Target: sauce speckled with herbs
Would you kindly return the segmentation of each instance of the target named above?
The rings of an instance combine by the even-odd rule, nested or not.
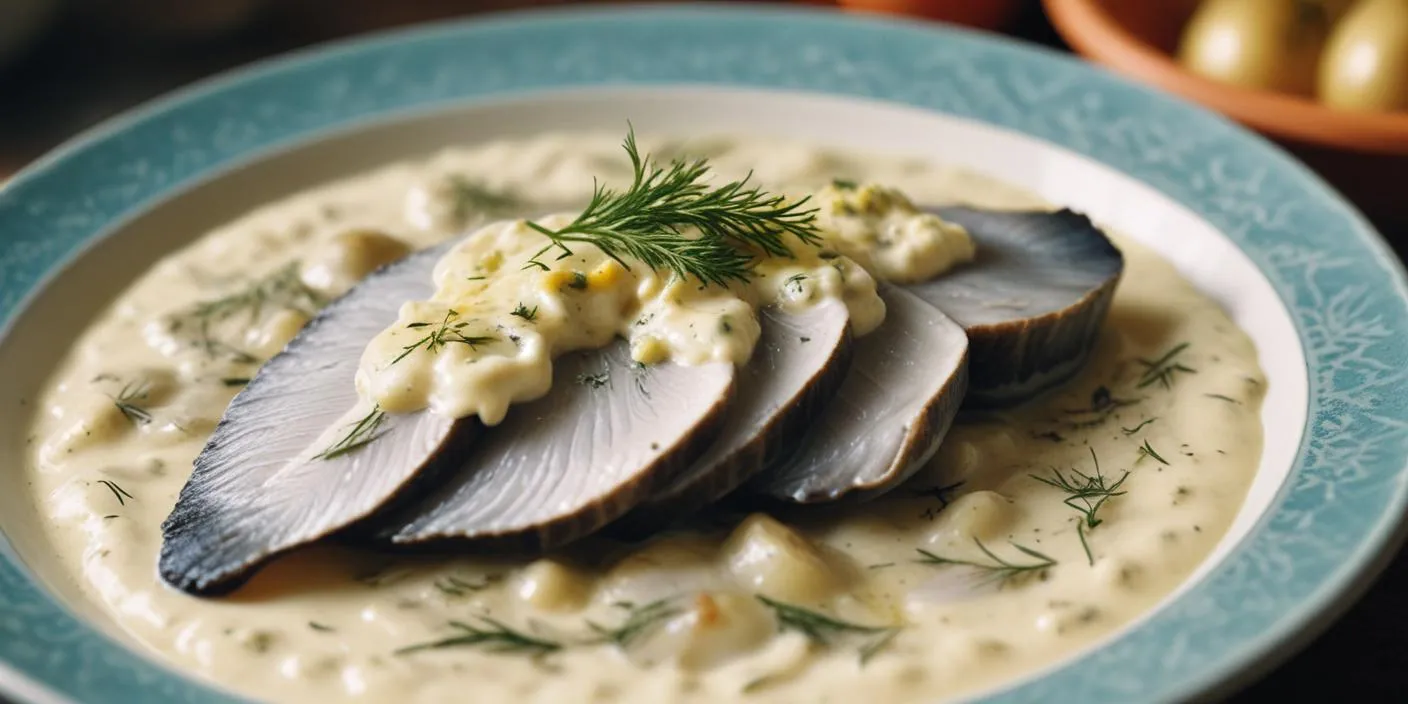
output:
[[[176,665],[243,694],[276,701],[926,702],[969,694],[1051,664],[1141,616],[1189,576],[1227,530],[1251,483],[1261,452],[1260,404],[1266,385],[1250,340],[1219,309],[1152,252],[1117,236],[1127,267],[1090,364],[1056,392],[1009,411],[962,418],[928,466],[904,486],[874,502],[711,517],[707,522],[635,545],[595,536],[554,554],[532,558],[388,557],[323,545],[282,558],[229,598],[199,600],[163,586],[154,571],[161,529],[197,455],[233,394],[323,306],[383,263],[488,224],[440,264],[436,300],[407,305],[399,331],[369,349],[372,369],[360,379],[380,401],[488,414],[536,388],[510,390],[498,406],[477,406],[436,384],[377,376],[385,361],[430,332],[423,326],[489,317],[521,337],[541,335],[545,360],[562,341],[542,332],[609,337],[631,326],[635,358],[746,359],[751,307],[766,296],[800,305],[818,295],[841,298],[862,312],[875,286],[861,266],[831,280],[830,261],[777,261],[747,289],[679,292],[684,303],[650,307],[669,282],[642,269],[631,274],[589,248],[488,298],[473,295],[483,261],[531,253],[519,224],[494,220],[579,210],[591,196],[592,175],[627,184],[632,170],[611,135],[551,135],[454,149],[291,196],[219,228],[146,273],[75,345],[38,407],[31,471],[35,496],[56,550],[85,592],[138,640]],[[791,197],[820,193],[837,218],[835,250],[893,279],[935,275],[972,257],[971,245],[915,213],[867,213],[845,184],[881,184],[915,203],[1045,208],[1031,195],[979,176],[917,160],[842,152],[780,141],[723,138],[641,141],[655,156],[706,155],[721,179],[753,178]],[[574,329],[574,270],[607,311],[590,330]],[[510,352],[497,340],[454,345],[458,354]],[[712,324],[707,336],[682,335],[694,315]],[[504,335],[463,327],[467,338]]]

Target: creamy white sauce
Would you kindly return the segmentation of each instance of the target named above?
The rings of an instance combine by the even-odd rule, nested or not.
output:
[[[487,187],[488,218],[566,211],[586,203],[594,174],[621,181],[630,175],[614,136],[557,135],[448,151],[425,161],[400,164],[288,198],[214,231],[146,274],[79,340],[39,406],[31,486],[56,550],[84,591],[138,640],[176,665],[246,695],[280,701],[483,702],[933,701],[976,691],[1049,664],[1140,616],[1186,578],[1225,532],[1251,481],[1262,447],[1259,407],[1266,384],[1249,339],[1162,259],[1120,238],[1128,265],[1094,357],[1081,376],[1038,402],[956,426],[933,463],[907,486],[870,505],[806,509],[725,521],[709,531],[670,534],[635,548],[598,537],[544,559],[392,558],[321,546],[280,559],[230,598],[201,600],[168,589],[155,576],[160,529],[198,453],[239,383],[308,320],[317,299],[338,294],[383,261],[445,239],[487,219],[455,204],[454,193]],[[721,177],[740,178],[750,169],[764,186],[799,194],[824,189],[833,178],[889,184],[919,203],[1041,208],[1037,198],[978,176],[909,159],[843,153],[776,141],[721,138],[694,141],[690,153],[709,157]],[[450,620],[476,623],[484,616],[571,647],[538,659],[462,647],[397,655],[398,648],[455,636]],[[782,633],[759,594],[863,625],[901,629],[863,664],[858,651],[876,639],[861,633],[820,648],[795,631]],[[1130,473],[1083,537],[1062,493],[1032,478],[1059,468],[1093,472],[1092,450],[1109,484]],[[989,563],[974,539],[1013,565],[1035,563],[1015,543],[1057,563],[997,589],[972,591],[961,567],[921,564],[918,548],[946,558]],[[628,615],[614,603],[672,598],[670,618],[626,649],[590,641],[591,622],[612,629]],[[190,328],[190,306],[237,291],[274,303],[231,313],[205,310],[208,328]],[[1170,383],[1139,386],[1145,364],[1185,342]],[[569,319],[540,288],[520,293],[545,313]],[[663,157],[681,151],[681,143],[642,140],[642,148]],[[663,338],[667,355],[685,343]]]

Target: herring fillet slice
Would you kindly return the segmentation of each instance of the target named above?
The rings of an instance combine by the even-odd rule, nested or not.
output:
[[[913,474],[933,455],[951,425],[966,392],[968,380],[968,344],[962,328],[937,309],[899,287],[885,286],[881,292],[886,304],[886,318],[881,327],[857,341],[854,360],[839,392],[801,440],[796,452],[759,474],[743,491],[799,504],[830,501],[851,495],[864,499],[885,493]]]
[[[546,550],[592,533],[619,517],[681,471],[717,437],[733,390],[735,368],[727,362],[684,367],[669,362],[645,367],[632,361],[628,342],[619,340],[604,349],[566,354],[555,361],[552,390],[542,399],[512,407],[502,423],[489,429],[432,491],[406,506],[379,516],[376,539],[401,546],[467,542],[484,549],[516,551]]]
[[[833,301],[793,314],[768,306],[760,311],[762,335],[749,362],[739,371],[738,390],[719,438],[683,474],[623,517],[616,525],[626,534],[639,535],[667,526],[726,495],[772,462],[776,461],[836,395],[850,365],[853,345],[848,310],[841,301]]]
[[[1082,368],[1095,343],[1123,269],[1123,256],[1088,217],[1067,209],[1056,211],[999,211],[954,206],[934,210],[941,218],[965,226],[977,245],[977,259],[924,283],[907,286],[908,290],[943,311],[964,327],[971,344],[971,377],[966,408],[1002,408],[1024,401],[1071,378]]]
[[[249,578],[261,565],[281,553],[329,535],[361,519],[402,492],[426,464],[411,458],[431,456],[472,434],[472,425],[431,414],[387,415],[376,433],[380,438],[352,453],[325,460],[312,457],[326,448],[327,437],[366,415],[353,381],[364,347],[376,334],[395,321],[402,302],[426,298],[433,293],[431,270],[449,244],[411,255],[376,272],[349,293],[330,304],[251,380],[230,404],[210,440],[195,461],[193,471],[164,525],[158,572],[168,584],[192,594],[211,595],[232,591]]]

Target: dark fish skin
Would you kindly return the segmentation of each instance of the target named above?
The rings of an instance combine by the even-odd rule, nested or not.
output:
[[[1087,216],[1067,209],[1056,211],[1001,211],[962,207],[936,208],[938,216],[966,227],[978,246],[976,260],[932,280],[905,287],[961,324],[968,334],[971,351],[970,388],[963,407],[976,410],[1008,407],[1032,398],[1072,378],[1084,367],[1104,322],[1124,267],[1123,255]]]
[[[433,267],[449,244],[411,255],[372,274],[363,283],[328,306],[261,370],[231,403],[195,464],[174,508],[162,525],[163,539],[157,570],[166,584],[195,595],[218,595],[237,589],[263,565],[280,554],[347,529],[381,507],[402,500],[418,475],[437,470],[435,461],[410,465],[387,453],[386,437],[341,458],[290,463],[358,401],[353,379],[364,347],[376,334],[395,321],[402,302],[431,295]],[[438,450],[436,457],[452,455],[473,438],[478,424],[438,418],[426,413],[388,416],[379,433]]]
[[[723,437],[686,471],[610,527],[609,533],[628,538],[639,538],[687,518],[700,509],[721,498],[789,452],[812,421],[836,395],[853,359],[853,339],[845,306],[838,302],[830,310],[814,309],[796,315],[766,308],[762,313],[762,335],[750,361],[740,373],[739,396],[729,414]],[[782,378],[779,367],[806,364],[805,378]]]

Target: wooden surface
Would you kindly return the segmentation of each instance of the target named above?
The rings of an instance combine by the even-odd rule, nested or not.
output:
[[[268,55],[344,34],[441,15],[460,14],[467,3],[453,0],[392,3],[369,0],[304,0],[283,3],[278,12],[262,17],[233,35],[185,43],[175,40],[142,42],[140,48],[113,38],[90,23],[63,20],[16,64],[0,68],[0,177],[30,161],[64,139],[114,113],[200,77]],[[1368,702],[1408,701],[1408,598],[1408,556],[1401,556],[1390,564],[1382,578],[1331,628],[1294,657],[1229,699],[1234,702],[1305,701],[1312,693],[1335,692]],[[1064,48],[1034,4],[1009,33],[1032,41]],[[1402,256],[1408,232],[1401,224],[1379,221],[1380,228]],[[506,0],[475,0],[467,4],[483,8],[524,4]],[[554,4],[571,0],[538,0],[537,4]]]

